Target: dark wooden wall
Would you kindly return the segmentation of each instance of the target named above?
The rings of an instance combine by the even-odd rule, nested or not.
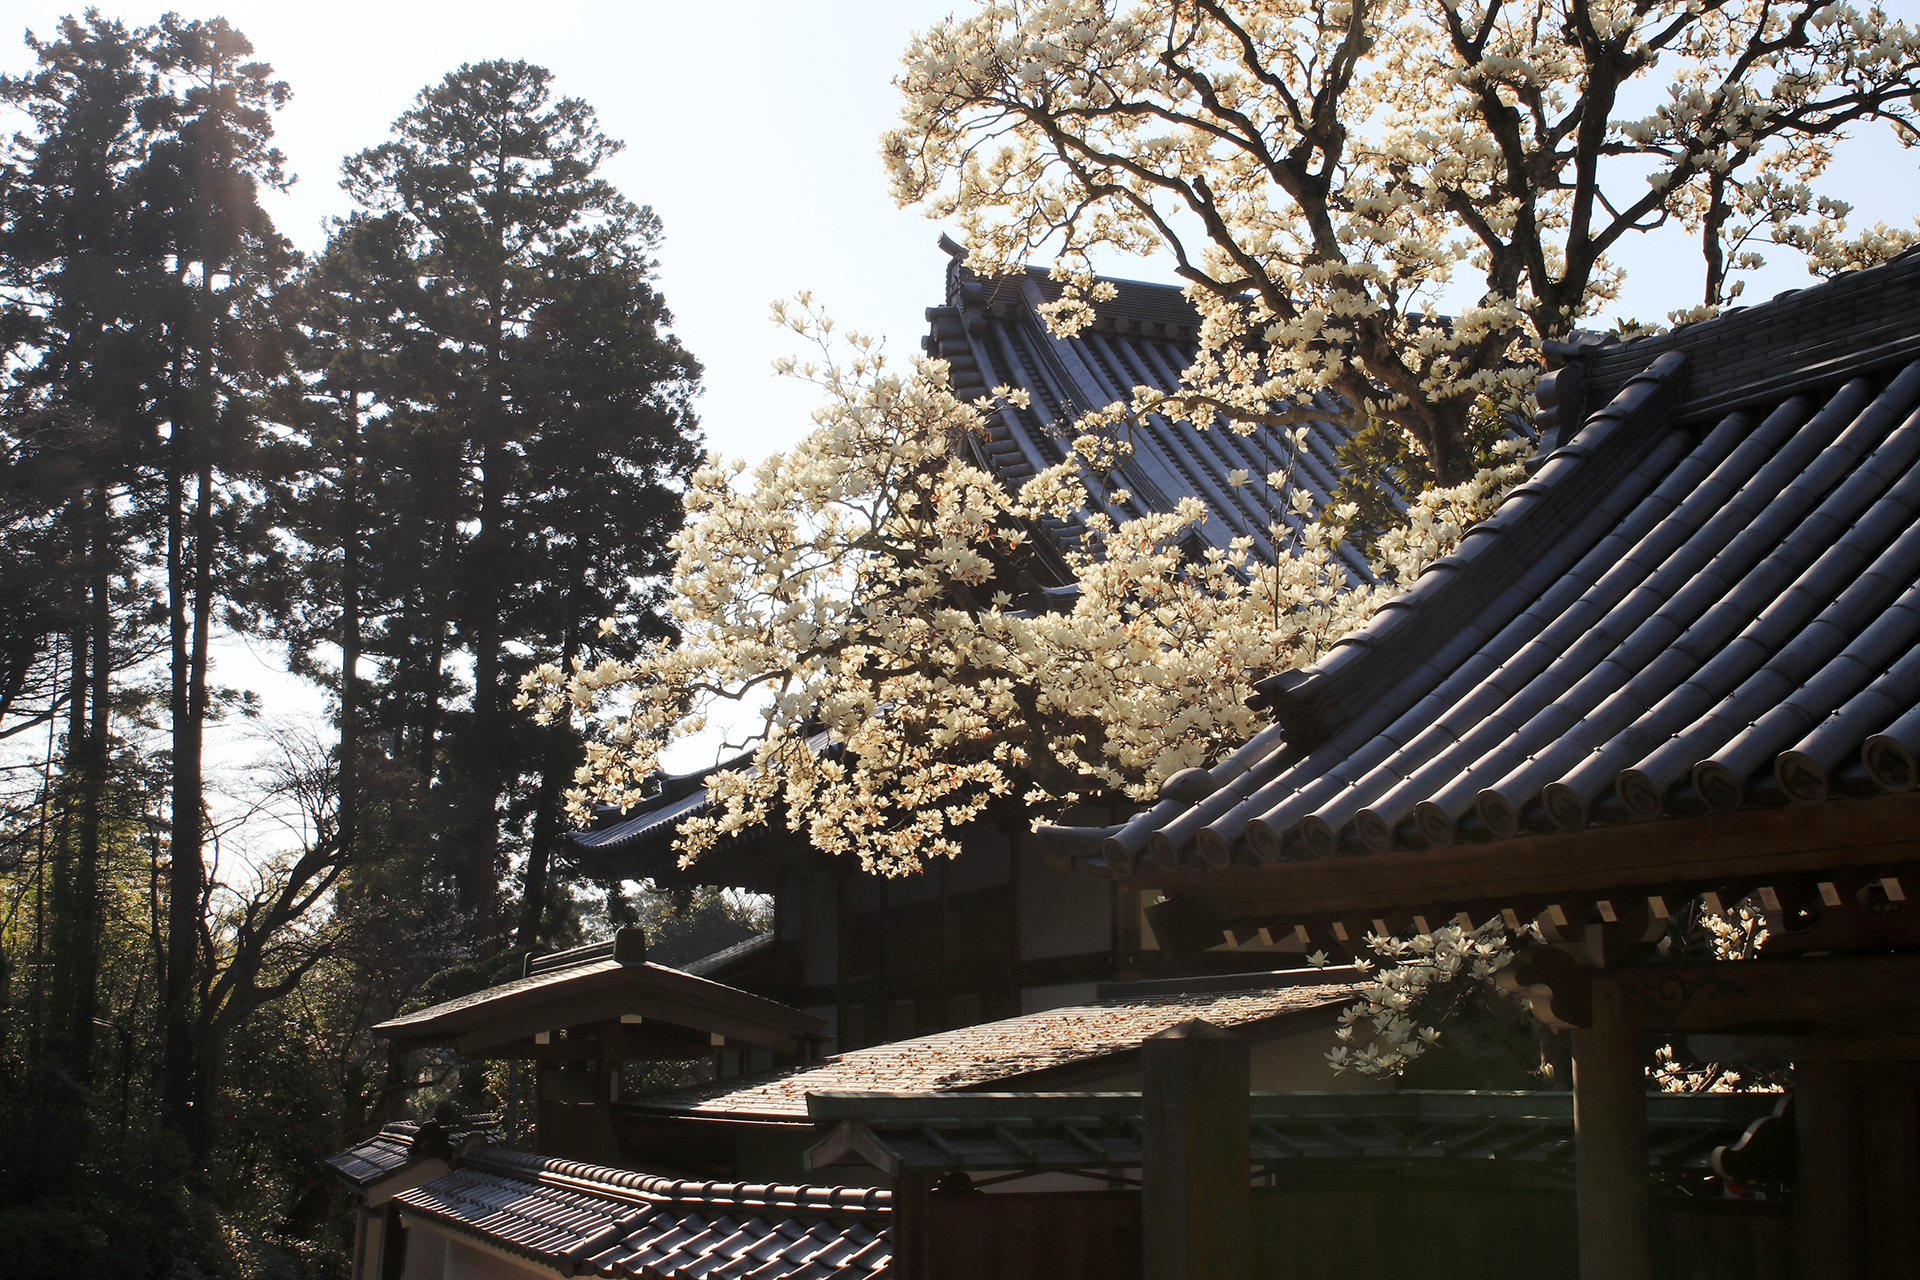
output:
[[[1319,1276],[1404,1272],[1438,1280],[1477,1280],[1500,1275],[1556,1280],[1578,1276],[1572,1192],[1485,1186],[1476,1179],[1384,1179],[1371,1186],[1257,1188],[1254,1193],[1255,1273]],[[928,1231],[925,1274],[899,1267],[900,1280],[1141,1280],[1139,1194],[1124,1192],[933,1194],[925,1198]],[[1656,1280],[1792,1280],[1794,1256],[1790,1205],[1779,1201],[1662,1199],[1656,1202],[1653,1229]]]

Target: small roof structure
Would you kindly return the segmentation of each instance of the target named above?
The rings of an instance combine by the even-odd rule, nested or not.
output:
[[[824,1029],[824,1021],[813,1015],[709,979],[646,961],[644,932],[626,927],[612,940],[529,960],[525,977],[380,1023],[372,1029],[400,1050],[448,1046],[466,1055],[514,1056],[504,1049],[544,1032],[596,1022],[640,1019],[637,1037],[657,1041],[666,1056],[701,1056],[719,1035],[727,1041],[792,1054]]]
[[[1296,983],[1265,988],[1126,997],[1046,1011],[843,1053],[820,1062],[663,1093],[623,1105],[623,1111],[693,1119],[807,1123],[809,1095],[845,1091],[971,1090],[1016,1085],[1064,1084],[1127,1070],[1137,1057],[1142,1040],[1195,1016],[1256,1039],[1306,1015],[1327,1012],[1351,1002],[1362,985],[1356,981],[1318,980],[1319,974],[1278,974],[1268,978]]]
[[[436,1121],[403,1120],[387,1123],[378,1133],[327,1158],[323,1163],[370,1205],[379,1205],[399,1191],[444,1174],[456,1155],[492,1141],[498,1134],[497,1118],[489,1113],[463,1117],[457,1124],[444,1125]]]
[[[488,1147],[472,1153],[449,1173],[395,1197],[403,1219],[425,1224],[560,1277],[754,1276],[759,1280],[872,1280],[886,1271],[891,1260],[891,1194],[886,1190],[686,1182]]]

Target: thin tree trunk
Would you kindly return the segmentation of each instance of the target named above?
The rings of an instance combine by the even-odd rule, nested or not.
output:
[[[208,709],[208,671],[214,549],[211,357],[203,353],[201,366],[208,381],[205,400],[195,404],[196,422],[171,460],[169,483],[169,590],[171,618],[173,739],[168,964],[169,979],[163,1111],[196,1158],[204,1155],[212,1141],[211,1116],[202,1096],[205,1080],[194,1006],[199,977],[199,944],[204,922],[204,730]],[[190,530],[182,526],[188,464],[196,485]]]
[[[571,780],[577,754],[574,742],[563,738],[564,745],[547,750],[537,795],[531,837],[522,888],[520,915],[515,938],[516,945],[528,949],[536,944],[543,924],[552,851],[558,838],[563,814],[561,800],[565,784]],[[568,587],[562,597],[567,603],[568,622],[559,657],[562,669],[568,669],[579,647],[579,632],[575,621],[581,612],[576,602],[584,587],[585,552],[577,543],[568,566]]]
[[[93,496],[90,602],[89,724],[83,750],[78,849],[73,870],[72,912],[73,944],[66,961],[72,975],[64,1006],[69,1019],[71,1066],[76,1078],[87,1084],[92,1080],[98,992],[99,940],[102,926],[100,900],[103,826],[110,767],[110,687],[112,622],[110,594],[111,532],[107,492],[99,485]]]
[[[360,542],[364,525],[360,511],[361,431],[358,392],[349,392],[347,408],[349,426],[347,456],[342,483],[342,510],[340,523],[343,533],[341,656],[342,661],[339,772],[338,841],[343,861],[356,856],[359,820],[359,771],[361,719],[358,667],[362,650],[360,583]]]
[[[162,1111],[165,1124],[184,1137],[192,1123],[193,1076],[192,995],[195,983],[202,873],[200,788],[197,768],[199,728],[191,714],[190,580],[185,541],[187,454],[192,432],[181,414],[176,416],[168,446],[166,483],[167,511],[167,578],[170,662],[169,710],[173,743],[170,786],[169,855],[162,1086]]]
[[[466,866],[463,881],[467,908],[475,914],[475,936],[489,934],[499,913],[497,863],[499,795],[502,789],[499,692],[502,629],[500,613],[498,544],[501,538],[500,469],[505,466],[503,451],[490,441],[483,455],[482,500],[471,575],[476,585],[472,760],[474,772],[470,780],[465,829]]]

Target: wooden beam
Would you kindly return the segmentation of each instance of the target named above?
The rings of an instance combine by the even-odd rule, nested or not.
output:
[[[1652,1273],[1650,1192],[1646,1144],[1646,1073],[1640,1026],[1609,973],[1590,974],[1590,1026],[1572,1031],[1579,1280],[1649,1280]]]
[[[1776,1028],[1804,1034],[1810,1029],[1895,1030],[1920,1023],[1920,954],[1808,956],[1670,965],[1631,966],[1612,971],[1633,1011],[1647,1029],[1661,1031],[1699,1031]]]
[[[1251,1268],[1249,1041],[1198,1019],[1181,1023],[1144,1041],[1141,1047],[1143,1120],[1142,1213],[1143,1274],[1156,1280],[1250,1280]]]
[[[1483,900],[1504,902],[1545,895],[1611,895],[1625,887],[1775,879],[1783,874],[1908,861],[1920,851],[1920,793],[1608,827],[1419,851],[1123,876],[1124,886],[1197,896],[1224,917],[1376,914],[1395,907]]]

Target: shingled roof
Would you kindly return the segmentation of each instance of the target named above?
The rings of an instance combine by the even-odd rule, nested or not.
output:
[[[1030,406],[1004,408],[991,419],[989,438],[970,441],[974,461],[1015,488],[1038,471],[1068,460],[1079,416],[1129,398],[1137,385],[1173,391],[1197,352],[1199,316],[1178,287],[1109,278],[1115,297],[1092,304],[1093,321],[1070,338],[1049,333],[1039,308],[1060,298],[1062,285],[1039,267],[1000,277],[980,277],[966,266],[964,248],[942,239],[950,256],[945,305],[928,309],[927,353],[948,361],[953,390],[969,401],[1003,385],[1028,391]],[[1276,519],[1292,528],[1311,517],[1268,505],[1271,493],[1258,483],[1235,487],[1229,473],[1243,469],[1257,479],[1281,470],[1310,498],[1312,513],[1329,501],[1340,479],[1335,453],[1353,434],[1330,407],[1328,419],[1303,423],[1305,448],[1296,450],[1286,431],[1264,427],[1245,434],[1220,424],[1203,430],[1154,415],[1136,424],[1128,439],[1134,449],[1114,480],[1133,497],[1130,503],[1115,504],[1103,484],[1089,484],[1094,506],[1118,521],[1171,510],[1185,497],[1198,496],[1210,515],[1196,534],[1205,544],[1225,549],[1235,537],[1248,536],[1259,554],[1273,555],[1268,531]],[[1054,559],[1075,546],[1085,526],[1077,519],[1051,522],[1043,532]],[[1359,581],[1373,579],[1363,554],[1345,547],[1342,563]]]
[[[973,1089],[1016,1081],[1057,1080],[1073,1068],[1124,1071],[1144,1039],[1193,1017],[1254,1036],[1282,1019],[1348,1004],[1361,989],[1357,981],[1319,981],[1316,974],[1275,975],[1290,984],[1266,989],[1215,991],[1117,999],[1047,1011],[866,1048],[775,1072],[726,1080],[650,1097],[626,1107],[693,1117],[805,1121],[808,1093],[851,1090],[917,1091]]]
[[[1564,348],[1569,368],[1542,389],[1554,446],[1532,477],[1409,590],[1311,669],[1279,675],[1259,687],[1277,725],[1169,800],[1111,832],[1056,832],[1084,868],[1104,874],[1269,864],[1339,855],[1384,855],[1630,822],[1802,805],[1914,788],[1920,729],[1920,253],[1652,339]]]
[[[395,1197],[404,1215],[569,1276],[586,1274],[617,1277],[752,1276],[759,1280],[867,1280],[885,1272],[891,1259],[890,1192],[866,1188],[788,1187],[680,1181],[487,1147],[471,1155],[456,1170]]]

